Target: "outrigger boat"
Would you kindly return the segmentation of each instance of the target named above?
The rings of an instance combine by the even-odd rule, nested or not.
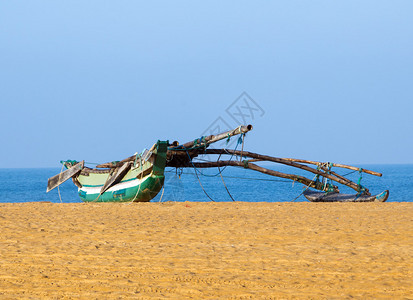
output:
[[[87,202],[125,202],[129,201],[146,202],[154,198],[162,188],[164,183],[164,173],[166,158],[167,146],[167,142],[157,141],[150,150],[146,150],[142,152],[119,162],[115,162],[99,165],[94,169],[88,168],[84,166],[84,161],[80,162],[70,160],[61,162],[67,169],[67,170],[53,177],[49,178],[47,192],[48,192],[61,184],[71,178],[78,189],[79,195],[82,201]]]
[[[342,194],[335,192],[328,193],[307,190],[302,193],[309,201],[314,202],[384,202],[388,199],[389,191],[387,190],[377,195],[369,195],[364,193],[352,194]]]
[[[166,167],[183,168],[218,168],[228,166],[240,167],[260,172],[269,175],[291,180],[305,185],[305,189],[302,194],[309,200],[315,202],[385,202],[389,195],[389,190],[372,197],[368,189],[333,171],[332,167],[344,168],[377,176],[382,176],[382,174],[372,171],[342,164],[324,163],[300,159],[280,158],[244,151],[244,138],[246,133],[252,130],[252,125],[245,125],[219,134],[199,138],[181,145],[177,142],[159,141],[149,149],[120,161],[111,162],[98,165],[94,168],[86,167],[84,161],[79,162],[71,160],[61,161],[66,170],[48,179],[47,193],[70,178],[78,188],[79,195],[82,201],[87,202],[148,202],[160,192],[164,185],[165,176],[164,172]],[[301,169],[316,175],[312,180],[304,176],[284,173],[262,167],[254,163],[263,161],[278,163]],[[242,150],[218,149],[209,148],[210,145],[225,139],[229,140],[235,135],[240,135],[238,142],[242,144]],[[341,184],[354,189],[357,193],[353,195],[340,194],[337,186],[333,182]],[[201,155],[219,155],[218,160],[203,162],[193,160]],[[232,157],[228,160],[220,160],[222,155]],[[241,158],[236,160],[231,159],[235,156]],[[317,192],[309,189],[311,188],[321,191]],[[315,169],[309,165],[316,165]]]

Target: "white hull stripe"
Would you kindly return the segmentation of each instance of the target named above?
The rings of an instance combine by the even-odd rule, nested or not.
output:
[[[140,184],[146,180],[146,179],[151,176],[149,175],[141,179],[137,179],[124,182],[121,182],[113,186],[106,191],[107,192],[114,192],[123,189],[131,188],[136,186]],[[101,189],[101,186],[96,187],[83,187],[78,189],[81,190],[87,193],[88,194],[99,194]]]

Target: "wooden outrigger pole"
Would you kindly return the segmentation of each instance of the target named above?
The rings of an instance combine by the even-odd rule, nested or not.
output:
[[[216,135],[211,135],[203,137],[196,139],[193,141],[188,142],[180,146],[177,146],[173,148],[174,150],[185,149],[190,149],[199,145],[203,145],[207,146],[211,144],[230,137],[241,134],[244,134],[252,130],[253,126],[249,124],[250,125],[243,126],[245,125],[242,125],[232,130],[227,131]]]
[[[94,169],[86,167],[84,161],[80,162],[69,160],[60,162],[68,169],[48,179],[47,192],[71,178],[77,187],[81,200],[87,202],[124,202],[129,201],[146,202],[154,198],[163,187],[165,178],[164,171],[165,167],[186,168],[218,168],[222,177],[220,167],[229,166],[246,168],[269,175],[299,182],[306,186],[302,194],[309,200],[315,202],[348,201],[355,202],[386,201],[389,194],[388,190],[376,196],[371,196],[368,189],[358,184],[331,170],[332,167],[344,168],[377,176],[381,176],[380,173],[347,165],[332,163],[322,163],[308,160],[288,158],[281,158],[244,151],[244,142],[245,134],[253,129],[252,125],[242,125],[234,129],[215,135],[204,136],[180,145],[178,142],[158,141],[149,149],[139,154],[137,153],[120,161],[109,162],[98,165]],[[314,180],[301,175],[289,174],[265,168],[254,163],[263,161],[282,164],[314,174]],[[242,135],[237,142],[242,144],[241,150],[219,149],[208,149],[210,145],[224,139],[228,140],[235,135]],[[354,195],[340,194],[337,186],[332,184],[332,181],[354,189],[358,193]],[[193,159],[200,155],[220,155],[216,161],[194,161]],[[229,160],[220,160],[222,155],[231,155]],[[308,188],[313,188],[324,192],[312,191]],[[315,164],[316,168],[309,166]],[[232,159],[235,155],[237,159]]]
[[[359,168],[352,166],[342,164],[332,163],[331,163],[333,168],[334,167],[343,168],[356,171],[360,171],[360,170],[365,173],[368,174],[380,177],[382,176],[382,174],[374,171],[368,170],[363,168]],[[285,158],[281,158],[284,160],[293,162],[309,164],[316,165],[323,165],[323,163],[315,161],[306,160],[302,159]]]
[[[207,168],[228,166],[241,167],[246,168],[263,173],[269,175],[286,179],[290,179],[290,180],[299,182],[309,187],[312,187],[316,189],[320,189],[320,185],[316,182],[303,176],[291,174],[288,174],[272,170],[259,166],[248,161],[241,162],[233,160],[235,161],[227,161],[205,162],[200,163],[196,162],[193,162],[193,166],[197,168]],[[333,186],[334,190],[338,192],[338,186]]]
[[[185,167],[206,168],[210,168],[228,166],[241,167],[246,168],[266,174],[299,182],[305,185],[319,190],[339,192],[338,186],[323,183],[317,180],[312,180],[302,176],[284,173],[265,168],[252,163],[258,161],[265,161],[278,163],[307,171],[316,175],[317,178],[322,177],[349,187],[359,193],[361,192],[365,195],[370,195],[369,190],[331,170],[331,167],[343,168],[366,173],[377,176],[383,176],[380,173],[347,165],[334,163],[324,163],[302,159],[282,158],[250,152],[242,150],[218,149],[207,149],[209,145],[223,139],[231,137],[240,134],[244,134],[253,129],[252,125],[240,126],[232,130],[216,135],[211,135],[207,137],[203,137],[179,146],[171,145],[168,149],[166,166],[181,168]],[[235,155],[241,157],[240,161],[232,160],[222,160],[207,162],[194,162],[191,160],[199,155],[211,155]],[[316,165],[318,168],[313,168],[308,165]],[[250,158],[242,161],[242,157]]]
[[[274,157],[266,155],[263,155],[246,151],[241,152],[237,150],[219,149],[207,149],[204,154],[226,154],[241,155],[244,157],[249,157],[263,161],[269,161],[286,165],[304,170],[312,173],[332,180],[339,183],[347,186],[353,189],[358,192],[359,190],[359,185],[344,177],[330,170],[323,170],[323,171],[312,168],[306,165],[301,164],[288,160],[281,158]],[[369,193],[367,189],[365,189],[365,193]],[[277,176],[276,174],[272,176]],[[282,178],[287,178],[286,176]],[[248,168],[248,166],[245,167]]]

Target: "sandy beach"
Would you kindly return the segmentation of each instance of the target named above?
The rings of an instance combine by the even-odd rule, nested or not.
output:
[[[216,203],[165,203],[101,204],[62,204],[40,203],[0,204],[0,248],[1,254],[0,283],[0,297],[4,299],[27,298],[34,299],[47,298],[82,299],[127,298],[225,299],[288,298],[336,299],[343,298],[386,298],[413,299],[413,203]]]

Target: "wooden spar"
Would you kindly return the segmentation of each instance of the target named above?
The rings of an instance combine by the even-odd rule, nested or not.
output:
[[[330,174],[316,170],[308,166],[284,160],[280,158],[273,157],[265,155],[262,155],[250,152],[244,151],[242,155],[253,158],[265,160],[283,164],[302,169],[308,171],[312,173],[317,174],[330,179],[347,186],[357,191],[359,190],[359,186],[355,183],[339,175],[335,173],[336,172],[329,171]],[[207,149],[206,154],[222,154],[226,153],[238,155],[241,155],[241,152],[237,150],[219,149]],[[369,193],[367,189],[365,193]],[[213,153],[217,151],[220,153]]]
[[[215,135],[206,136],[202,142],[200,139],[196,139],[195,141],[191,141],[177,147],[187,149],[192,147],[196,145],[196,144],[200,144],[204,142],[208,145],[216,142],[220,140],[240,134],[245,133],[251,130],[252,130],[253,126],[252,125],[248,125],[244,126],[240,126],[232,130]]]
[[[305,170],[312,173],[320,175],[324,177],[335,181],[339,183],[347,186],[355,190],[355,191],[359,191],[359,186],[355,183],[339,175],[339,178],[335,172],[329,171],[330,175],[326,173],[298,163],[279,158],[259,154],[246,151],[242,151],[242,155],[246,157],[250,157],[267,161],[270,161],[287,165]],[[241,151],[237,150],[221,149],[206,149],[205,154],[226,154],[241,155]],[[366,188],[366,193],[370,193],[369,192]]]
[[[249,124],[250,125],[244,126],[240,126],[237,128],[223,133],[216,135],[214,135],[208,136],[212,138],[209,140],[207,140],[207,144],[215,143],[216,142],[223,139],[234,136],[239,134],[246,133],[253,129],[253,126]]]
[[[121,167],[124,163],[129,162],[136,160],[137,155],[136,154],[131,156],[127,158],[126,158],[121,161],[114,162],[110,162],[97,165],[96,168],[116,168]]]
[[[127,162],[119,167],[120,168],[116,168],[111,176],[109,176],[104,185],[101,189],[100,194],[101,195],[111,187],[116,184],[119,183],[126,174],[130,169],[132,164],[131,162]]]
[[[276,171],[264,168],[249,162],[244,164],[244,162],[234,161],[218,161],[214,162],[204,162],[200,163],[196,162],[193,162],[193,166],[197,168],[208,168],[215,167],[230,166],[247,168],[253,170],[269,175],[282,178],[288,179],[299,182],[305,185],[316,189],[323,190],[323,186],[317,185],[314,181],[307,178],[303,176],[296,175],[283,173]],[[338,192],[338,186],[333,186],[334,190]]]
[[[80,173],[84,166],[84,161],[83,161],[76,164],[72,167],[48,179],[47,191],[45,192],[50,192],[48,191],[52,190],[66,181],[74,176],[75,176]]]
[[[309,164],[318,165],[322,165],[322,163],[321,162],[306,160],[302,159],[284,158],[282,159],[293,162]],[[352,166],[342,164],[332,163],[332,166],[335,167],[348,169],[358,171],[360,170],[360,168],[359,168]],[[365,169],[361,169],[363,171],[362,172],[372,175],[380,177],[383,175],[380,173]]]
[[[125,164],[125,163],[135,161],[137,157],[136,153],[135,155],[129,156],[131,157],[126,158],[121,161],[114,162],[110,162],[97,165],[96,168],[118,168]],[[138,161],[139,163],[139,160]]]
[[[97,165],[96,168],[116,168],[123,164],[124,163],[116,162],[108,162],[110,163],[105,163]]]

